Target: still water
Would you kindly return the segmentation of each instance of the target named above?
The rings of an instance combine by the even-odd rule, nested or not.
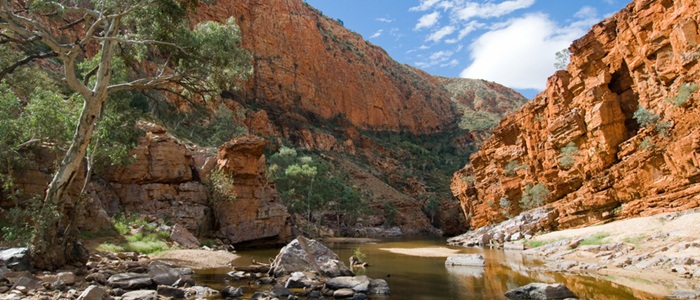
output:
[[[533,282],[563,283],[568,287],[581,299],[608,299],[612,300],[631,299],[665,299],[642,291],[634,290],[601,278],[585,275],[569,274],[565,275],[543,271],[539,262],[519,252],[455,247],[446,246],[445,241],[441,239],[429,240],[384,240],[371,243],[347,242],[323,242],[330,248],[346,263],[354,248],[359,247],[366,256],[365,260],[372,266],[362,269],[356,269],[355,274],[385,279],[391,288],[391,295],[375,298],[380,299],[505,299],[504,294],[507,290]],[[483,268],[459,267],[445,267],[445,257],[419,257],[393,253],[382,249],[391,248],[433,248],[443,247],[457,250],[461,253],[476,253],[483,254],[487,265]],[[220,289],[225,286],[226,273],[231,269],[198,271],[195,279],[198,283]],[[233,265],[248,266],[252,259],[265,262],[277,255],[280,249],[239,251],[240,258],[235,261]],[[269,290],[269,286],[251,287],[245,286],[246,298],[256,290]],[[245,282],[231,282],[233,286],[245,285]]]

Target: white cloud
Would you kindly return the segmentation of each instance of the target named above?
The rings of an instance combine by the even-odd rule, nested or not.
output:
[[[575,22],[568,26],[562,27],[554,22],[545,14],[537,13],[510,20],[498,28],[485,33],[475,40],[470,46],[472,64],[461,72],[461,77],[476,78],[495,81],[513,88],[542,90],[545,86],[547,77],[551,75],[555,70],[553,65],[556,52],[569,46],[573,40],[583,35],[590,28],[583,25],[584,22]]]
[[[380,29],[369,37],[371,39],[377,38],[381,36],[384,30]]]
[[[472,2],[468,1],[456,6],[453,12],[458,20],[468,20],[476,17],[485,19],[490,18],[503,16],[511,13],[517,10],[527,8],[531,6],[535,3],[535,0],[509,0],[497,4],[492,2],[483,3]]]
[[[417,23],[414,29],[415,30],[417,30],[423,28],[429,28],[435,25],[438,21],[440,17],[440,13],[438,12],[432,12],[434,13],[423,15],[418,21],[418,25]]]
[[[430,9],[431,8],[441,0],[421,0],[420,4],[418,6],[412,7],[408,10],[413,11],[425,11]]]
[[[440,65],[440,67],[455,67],[459,65],[459,61],[456,59],[454,59],[446,63]]]
[[[381,18],[377,18],[376,21],[384,23],[391,23],[395,21],[394,19],[383,18],[383,17]]]
[[[476,21],[471,21],[465,25],[459,32],[458,36],[455,38],[447,40],[445,40],[446,43],[451,44],[457,43],[474,31],[482,28],[486,27],[486,24]]]
[[[444,38],[445,37],[455,32],[455,30],[456,30],[454,26],[446,26],[441,28],[429,35],[426,39],[426,41],[429,41],[438,42]]]

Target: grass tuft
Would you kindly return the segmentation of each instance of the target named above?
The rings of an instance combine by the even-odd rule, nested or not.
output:
[[[603,240],[611,235],[607,233],[597,233],[595,234],[584,239],[583,239],[579,245],[600,245],[604,244]]]

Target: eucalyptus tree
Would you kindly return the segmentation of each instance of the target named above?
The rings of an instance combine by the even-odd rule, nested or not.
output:
[[[40,269],[54,269],[69,263],[80,262],[85,259],[72,231],[66,230],[75,217],[73,212],[66,208],[70,200],[67,191],[79,174],[98,122],[102,119],[108,96],[121,91],[158,89],[174,97],[203,100],[215,97],[222,91],[234,88],[236,83],[250,74],[250,55],[240,47],[240,32],[233,19],[221,23],[210,21],[192,26],[189,18],[199,5],[207,5],[194,0],[0,0],[0,44],[10,44],[13,50],[22,52],[22,57],[0,71],[0,79],[33,61],[44,60],[42,66],[59,72],[65,85],[83,101],[73,138],[46,190],[42,205],[42,221],[36,223],[31,245],[35,266]],[[121,71],[125,76],[114,76]]]

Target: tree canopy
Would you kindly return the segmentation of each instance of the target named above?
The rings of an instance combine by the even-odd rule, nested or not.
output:
[[[48,188],[41,207],[41,215],[56,215],[36,224],[32,247],[36,267],[42,269],[54,269],[68,262],[78,261],[85,258],[77,257],[72,241],[70,226],[72,219],[65,208],[67,187],[72,184],[87,156],[89,178],[91,161],[98,149],[93,141],[98,136],[109,133],[97,128],[101,121],[123,123],[124,119],[109,114],[108,104],[130,96],[124,93],[133,90],[158,90],[173,96],[191,99],[207,100],[216,97],[221,91],[233,89],[239,81],[251,73],[250,55],[240,47],[240,32],[234,20],[230,19],[223,23],[208,22],[192,25],[188,17],[201,3],[195,0],[51,0],[17,1],[0,0],[0,46],[5,50],[0,56],[0,81],[23,75],[22,70],[38,66],[62,78],[57,84],[64,92],[62,97],[82,103],[79,116],[74,120],[72,138]],[[34,90],[16,89],[24,101],[38,101]],[[48,81],[36,83],[40,85],[52,83]]]

